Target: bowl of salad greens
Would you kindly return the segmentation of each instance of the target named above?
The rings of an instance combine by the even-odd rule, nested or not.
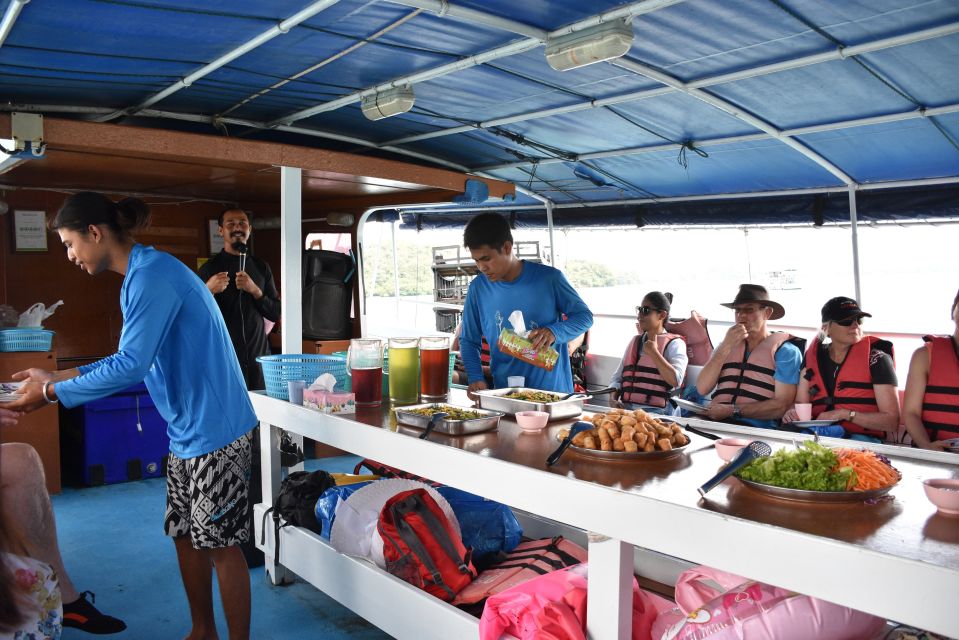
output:
[[[779,449],[771,456],[755,460],[735,474],[748,488],[781,498],[801,501],[824,502],[853,502],[874,499],[887,493],[895,483],[867,490],[850,490],[857,484],[855,467],[844,465],[836,451],[813,441],[806,441],[795,449]]]

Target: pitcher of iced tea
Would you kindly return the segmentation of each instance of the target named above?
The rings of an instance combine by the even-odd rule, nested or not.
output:
[[[423,402],[429,402],[446,401],[449,391],[449,350],[450,344],[448,335],[440,337],[420,337],[420,395]]]
[[[347,369],[352,379],[352,388],[357,406],[380,406],[382,399],[382,384],[383,350],[382,340],[377,339],[351,339],[347,357]]]

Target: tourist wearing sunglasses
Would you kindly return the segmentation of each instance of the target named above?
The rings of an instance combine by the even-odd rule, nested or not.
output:
[[[862,330],[863,318],[872,316],[861,310],[856,300],[845,297],[837,297],[829,300],[822,308],[822,330],[806,352],[805,365],[797,393],[797,403],[812,403],[812,418],[840,420],[847,437],[859,440],[882,442],[888,434],[897,432],[900,421],[900,413],[892,343],[873,336],[864,336]],[[784,416],[783,422],[790,422],[798,419],[794,408]]]
[[[959,293],[958,291],[951,307],[951,317],[955,326],[952,336],[923,336],[925,344],[913,353],[906,384],[903,406],[904,423],[914,445],[923,448],[934,450],[953,449],[948,440],[959,438]]]
[[[641,305],[636,308],[638,335],[632,338],[621,361],[610,382],[610,386],[616,389],[612,395],[613,400],[628,408],[642,407],[648,411],[663,414],[668,406],[667,399],[671,391],[682,384],[688,361],[685,340],[682,336],[665,332],[664,325],[668,318],[673,296],[669,293],[650,292],[643,299]]]

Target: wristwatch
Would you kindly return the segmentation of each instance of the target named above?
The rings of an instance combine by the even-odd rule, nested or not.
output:
[[[851,422],[853,422],[857,414],[857,412],[853,410],[850,410],[848,420],[846,421]]]

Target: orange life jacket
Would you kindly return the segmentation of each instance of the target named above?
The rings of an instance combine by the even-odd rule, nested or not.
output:
[[[693,309],[688,319],[677,321],[672,319],[666,322],[664,327],[669,333],[678,335],[684,338],[687,347],[688,365],[703,366],[708,362],[713,351],[713,345],[707,329],[707,320]]]
[[[642,336],[635,336],[629,346],[623,367],[622,388],[622,400],[626,402],[664,408],[672,386],[664,380],[651,357],[641,350]],[[655,337],[661,353],[665,353],[666,347],[675,339],[684,340],[681,336],[669,333],[664,333]]]
[[[813,418],[825,411],[836,409],[846,409],[864,413],[878,412],[874,388],[870,372],[870,353],[874,348],[886,352],[894,359],[894,351],[891,343],[873,336],[865,336],[862,340],[852,346],[837,371],[833,396],[828,396],[820,366],[833,366],[832,360],[822,363],[818,360],[819,340],[814,340],[806,354],[806,370],[803,375],[809,383],[809,391]],[[841,426],[849,433],[863,434],[885,440],[887,432],[865,428],[848,421],[841,421]]]
[[[725,404],[745,404],[773,399],[775,395],[775,356],[780,347],[790,341],[802,350],[805,344],[804,340],[783,332],[774,332],[765,338],[746,358],[745,353],[746,342],[741,343],[733,349],[722,366],[716,389],[713,393],[713,400]]]
[[[953,340],[951,336],[923,336],[929,356],[929,372],[923,402],[921,417],[924,426],[932,441],[959,437],[959,360]]]

